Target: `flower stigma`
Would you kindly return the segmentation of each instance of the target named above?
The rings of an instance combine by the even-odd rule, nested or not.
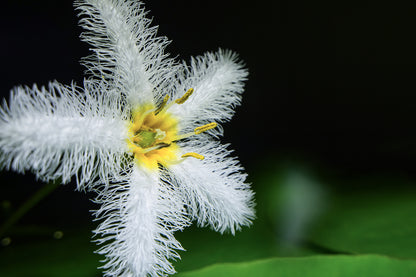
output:
[[[129,139],[127,140],[128,146],[133,154],[136,162],[140,165],[152,170],[157,170],[159,165],[166,167],[170,164],[181,162],[185,158],[192,157],[203,161],[204,156],[193,152],[185,153],[179,157],[180,150],[177,141],[196,135],[216,127],[217,123],[213,122],[195,128],[193,132],[184,134],[178,134],[178,119],[167,111],[173,104],[183,104],[195,90],[191,88],[180,98],[167,104],[170,96],[166,95],[161,104],[157,108],[152,104],[143,105],[134,110],[132,114],[132,119],[129,126]]]

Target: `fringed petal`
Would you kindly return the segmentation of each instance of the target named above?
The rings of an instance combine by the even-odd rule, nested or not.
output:
[[[169,41],[164,37],[156,37],[157,27],[150,27],[151,20],[145,17],[145,13],[141,2],[132,0],[121,1],[111,0],[79,0],[74,3],[81,17],[80,24],[86,31],[82,35],[82,39],[92,45],[95,53],[83,61],[89,72],[99,79],[104,79],[109,82],[113,82],[120,92],[125,95],[129,104],[133,107],[146,103],[157,103],[162,99],[173,83],[170,78],[175,78],[177,66],[173,59],[168,59],[164,49]]]
[[[97,242],[105,245],[97,252],[106,256],[105,264],[103,267],[106,271],[105,276],[162,276],[166,274],[173,274],[175,271],[169,260],[180,258],[176,250],[183,250],[182,246],[173,236],[174,231],[181,230],[189,224],[185,213],[182,199],[170,184],[161,180],[156,172],[153,174],[144,172],[135,165],[127,184],[114,184],[109,190],[99,191],[97,202],[101,204],[101,208],[95,213],[98,218],[104,220],[99,226],[95,232],[98,237]]]
[[[248,73],[241,62],[238,61],[237,55],[229,51],[220,50],[215,53],[209,53],[192,59],[181,82],[182,89],[178,90],[176,98],[180,97],[188,88],[194,88],[194,92],[184,104],[180,105],[173,105],[170,109],[171,112],[181,118],[181,123],[182,129],[189,131],[199,125],[213,121],[220,122],[224,122],[230,120],[234,113],[235,106],[240,104],[241,96]]]
[[[60,179],[64,183],[69,182],[71,176],[75,176],[78,183],[78,188],[82,189],[85,184],[91,185],[96,181],[108,183],[109,178],[117,179],[117,174],[121,171],[120,166],[123,162],[126,149],[126,126],[116,102],[111,101],[110,97],[102,98],[93,92],[86,90],[84,94],[79,94],[75,86],[66,87],[54,81],[49,86],[49,92],[44,87],[39,90],[36,86],[32,88],[24,87],[18,87],[11,92],[10,100],[8,104],[4,101],[0,113],[0,166],[20,172],[29,170],[35,173],[37,177],[47,181]]]
[[[191,157],[186,159],[182,162],[168,168],[171,173],[172,182],[178,184],[182,191],[190,212],[192,219],[196,220],[199,226],[204,226],[209,225],[215,230],[222,233],[228,230],[233,234],[244,225],[250,225],[255,216],[254,211],[254,194],[251,190],[249,184],[245,183],[246,174],[242,173],[242,169],[237,159],[229,156],[230,152],[224,145],[205,139],[202,138],[185,143],[181,149],[182,153],[191,152],[196,152],[204,156],[205,160],[199,160]]]

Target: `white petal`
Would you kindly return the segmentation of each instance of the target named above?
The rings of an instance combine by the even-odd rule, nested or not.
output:
[[[244,81],[248,75],[247,71],[238,60],[236,54],[229,51],[220,50],[215,53],[208,53],[203,56],[193,58],[190,65],[187,69],[184,81],[182,81],[182,91],[178,91],[178,98],[186,90],[190,88],[194,88],[194,92],[184,104],[180,105],[173,105],[169,110],[181,119],[181,124],[189,128],[193,128],[198,124],[214,121],[219,122],[228,121],[233,116],[235,106],[240,104],[242,94],[244,86]]]
[[[168,259],[176,259],[180,257],[175,250],[183,250],[182,246],[173,236],[174,231],[183,229],[189,223],[184,214],[183,203],[170,185],[159,180],[158,173],[152,174],[146,173],[134,166],[128,183],[115,185],[107,191],[101,191],[97,202],[103,205],[95,214],[106,221],[102,222],[95,232],[101,237],[96,241],[106,244],[97,252],[106,256],[106,264],[102,267],[107,270],[105,276],[160,276],[166,274],[173,274],[175,271]]]
[[[122,162],[123,154],[126,150],[126,128],[116,103],[109,98],[105,100],[100,98],[92,92],[87,91],[82,95],[77,92],[75,86],[65,87],[55,82],[50,84],[48,92],[44,87],[40,91],[35,85],[32,89],[19,87],[12,91],[9,104],[4,101],[3,106],[0,110],[0,162],[2,166],[21,172],[31,170],[40,178],[47,181],[62,178],[62,182],[68,182],[72,176],[76,176],[80,189],[83,184],[90,184],[95,181],[108,182],[109,177],[116,177],[120,169],[118,164]]]
[[[246,175],[242,173],[242,167],[239,165],[238,160],[229,156],[230,152],[222,145],[218,143],[202,139],[189,142],[181,148],[183,152],[194,152],[205,155],[205,159],[203,161],[193,158],[189,158],[178,164],[169,167],[174,179],[183,192],[189,205],[192,218],[196,220],[200,226],[210,225],[215,230],[221,232],[228,230],[233,234],[244,225],[250,225],[253,218],[254,220],[254,204],[253,200],[254,194],[250,189],[250,185],[245,183]]]
[[[103,78],[109,81],[113,81],[120,92],[124,94],[132,107],[139,104],[157,102],[171,85],[170,78],[174,77],[176,65],[172,59],[167,59],[164,50],[169,41],[164,37],[156,37],[157,27],[149,27],[151,20],[146,18],[144,10],[140,2],[131,0],[122,1],[110,0],[77,0],[75,4],[81,15],[80,25],[87,31],[82,35],[82,39],[93,46],[94,55],[84,61],[89,71],[99,78]]]

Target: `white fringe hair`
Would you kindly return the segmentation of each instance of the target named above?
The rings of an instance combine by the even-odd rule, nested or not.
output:
[[[127,137],[124,125],[126,117],[121,110],[117,102],[112,100],[112,97],[102,97],[96,94],[103,86],[86,82],[86,88],[82,94],[78,92],[78,88],[73,84],[65,87],[57,82],[50,82],[48,90],[44,87],[40,88],[18,87],[12,90],[8,105],[5,100],[0,110],[0,167],[23,173],[27,170],[33,171],[37,177],[45,181],[61,179],[63,183],[69,182],[72,175],[76,177],[79,190],[86,184],[92,185],[96,182],[101,183],[108,183],[108,176],[112,175],[117,179],[123,163],[126,147],[124,142]],[[85,161],[96,161],[91,163]]]
[[[86,30],[80,37],[92,46],[93,54],[82,61],[87,68],[83,88],[73,84],[65,86],[55,81],[50,83],[48,87],[18,87],[12,90],[9,102],[4,101],[0,109],[0,166],[5,169],[21,172],[31,171],[44,181],[58,180],[67,184],[74,176],[79,190],[94,190],[97,194],[95,201],[100,207],[94,214],[100,223],[94,233],[95,240],[101,247],[97,252],[105,256],[103,268],[105,276],[165,276],[176,272],[170,261],[181,258],[177,251],[184,249],[174,236],[175,232],[183,229],[194,221],[200,226],[210,226],[214,231],[236,233],[241,227],[250,225],[254,217],[254,195],[246,181],[244,170],[226,145],[221,145],[216,139],[223,134],[221,126],[201,134],[174,142],[178,147],[179,157],[187,153],[198,153],[206,159],[182,158],[172,165],[162,166],[153,171],[140,166],[129,149],[128,143],[133,111],[139,106],[147,104],[160,105],[167,94],[171,99],[165,104],[174,118],[178,120],[178,132],[186,135],[197,127],[211,122],[222,123],[232,119],[235,106],[239,105],[248,73],[234,52],[223,50],[192,58],[190,64],[176,61],[163,52],[169,41],[164,37],[156,37],[157,27],[152,27],[141,2],[133,0],[76,0],[75,5],[81,18],[80,25]],[[175,105],[174,101],[182,96],[190,88],[194,88],[194,92],[182,105]]]

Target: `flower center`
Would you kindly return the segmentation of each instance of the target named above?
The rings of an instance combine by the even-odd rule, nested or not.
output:
[[[178,159],[177,154],[178,147],[173,141],[177,136],[177,125],[178,121],[170,114],[166,112],[155,113],[156,109],[153,105],[144,105],[135,110],[132,115],[132,121],[129,126],[130,136],[128,143],[129,147],[133,153],[134,157],[138,163],[150,169],[157,169],[159,163],[165,166]]]
[[[144,149],[154,145],[158,139],[159,141],[163,140],[166,136],[166,132],[159,129],[155,129],[154,131],[148,130],[140,130],[136,135],[136,142],[140,147]]]
[[[193,89],[190,89],[180,98],[166,105],[170,97],[166,96],[162,104],[157,108],[151,104],[141,106],[132,112],[132,120],[129,126],[130,137],[127,142],[130,149],[135,159],[138,164],[152,170],[158,169],[158,163],[165,167],[171,164],[176,163],[187,157],[192,157],[203,160],[205,158],[201,155],[193,152],[183,154],[179,158],[180,148],[175,142],[201,133],[210,129],[214,128],[218,125],[214,122],[195,128],[194,132],[185,134],[178,134],[178,120],[171,114],[167,112],[168,108],[174,104],[183,104],[190,96],[193,92]]]

